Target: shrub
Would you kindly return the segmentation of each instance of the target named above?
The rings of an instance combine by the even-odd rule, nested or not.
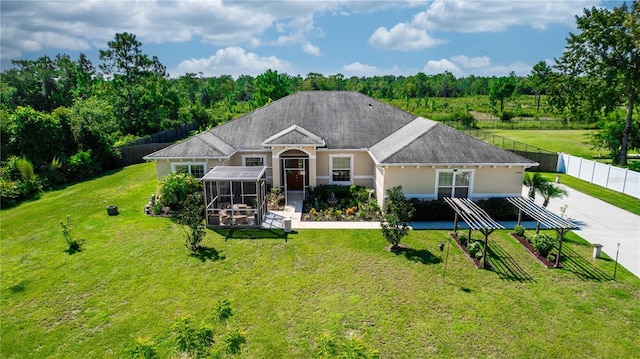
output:
[[[476,255],[478,252],[482,253],[482,249],[479,241],[470,241],[467,245],[467,251],[471,257],[476,257]]]
[[[213,309],[213,313],[212,320],[215,323],[223,323],[227,321],[233,314],[230,303],[227,299],[219,299],[216,303]]]
[[[477,205],[484,210],[494,219],[500,221],[511,221],[517,219],[517,208],[511,204],[504,198],[490,198],[477,201]]]
[[[241,350],[241,346],[246,342],[246,338],[244,334],[237,328],[229,330],[223,338],[222,342],[226,352],[233,355],[235,354],[239,354]]]
[[[556,239],[546,234],[537,234],[532,239],[532,243],[533,247],[537,250],[542,257],[547,257],[549,251],[555,247],[556,243]]]
[[[86,151],[79,151],[68,159],[67,178],[72,181],[77,181],[95,176],[97,174],[101,171],[101,164],[95,161],[92,155],[92,150],[90,149]]]
[[[277,207],[284,201],[285,197],[282,191],[279,187],[273,187],[269,192],[266,197],[267,203],[272,207]]]
[[[0,200],[2,204],[2,208],[6,208],[11,207],[23,201],[36,197],[43,190],[43,185],[40,177],[34,174],[33,165],[24,157],[20,158],[15,156],[10,158],[0,170]]]
[[[368,347],[363,340],[352,334],[348,335],[344,340],[337,339],[333,334],[325,333],[321,336],[316,338],[316,356],[319,358],[369,358],[371,359],[380,358],[380,354],[378,351]]]
[[[214,333],[212,327],[205,325],[196,326],[193,319],[187,315],[174,322],[172,326],[173,335],[175,347],[180,354],[185,353],[194,357],[200,357],[205,355],[214,342]]]
[[[66,222],[61,222],[63,236],[68,246],[68,252],[73,253],[77,252],[81,250],[81,246],[85,243],[85,239],[80,237],[75,236],[73,233],[73,229],[71,221],[71,218],[68,214]]]
[[[556,261],[557,257],[555,254],[548,254],[546,258],[547,258],[548,261],[553,263],[554,262]]]
[[[463,245],[466,245],[468,238],[467,234],[465,233],[459,233],[457,237],[459,242]]]
[[[505,110],[506,111],[503,111],[500,117],[500,120],[503,122],[509,122],[512,120],[513,116],[514,115],[510,112]]]
[[[202,185],[197,179],[190,174],[186,173],[173,173],[164,176],[161,180],[160,191],[161,195],[159,199],[162,205],[168,206],[175,210],[180,208],[189,195],[201,192],[203,190]]]
[[[525,237],[525,227],[521,225],[516,225],[514,228],[514,234],[515,234],[521,237]]]
[[[131,359],[155,359],[159,357],[156,351],[156,346],[150,337],[139,337],[135,340],[133,348],[129,352]]]

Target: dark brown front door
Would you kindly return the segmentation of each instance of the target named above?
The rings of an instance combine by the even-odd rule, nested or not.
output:
[[[303,181],[304,177],[301,174],[301,170],[287,170],[286,173],[287,173],[286,178],[287,176],[287,190],[303,190]]]

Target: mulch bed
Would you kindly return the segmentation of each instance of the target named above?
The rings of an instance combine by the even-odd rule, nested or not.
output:
[[[459,248],[460,248],[473,263],[478,269],[483,269],[490,270],[492,269],[491,265],[487,260],[487,263],[485,267],[483,267],[483,261],[477,259],[477,258],[470,256],[469,252],[467,250],[466,246],[459,242],[458,238],[456,233],[450,233],[451,239],[452,237]],[[484,246],[484,243],[482,243],[482,246]]]
[[[533,256],[542,264],[548,268],[556,268],[555,263],[550,261],[545,257],[541,256],[537,250],[533,246],[530,242],[528,242],[526,238],[513,233],[511,233],[511,236],[523,245],[531,254]]]

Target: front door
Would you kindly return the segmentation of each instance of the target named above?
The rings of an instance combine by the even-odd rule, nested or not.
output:
[[[290,190],[299,191],[303,190],[303,182],[304,178],[301,174],[301,170],[286,170],[287,190]]]
[[[298,158],[285,158],[283,162],[284,164],[284,170],[286,181],[286,186],[287,190],[300,191],[304,190],[305,178],[304,174],[305,168],[305,163],[304,159]]]

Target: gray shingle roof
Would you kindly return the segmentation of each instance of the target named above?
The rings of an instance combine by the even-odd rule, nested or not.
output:
[[[184,141],[172,145],[143,157],[146,159],[154,159],[169,158],[173,159],[180,158],[227,158],[235,153],[235,149],[213,133],[209,131],[195,135]]]
[[[278,145],[308,145],[322,147],[326,146],[324,140],[320,137],[297,125],[294,125],[270,137],[263,142],[263,146]]]
[[[379,163],[390,164],[449,164],[464,163],[533,165],[535,162],[466,135],[440,123],[424,119],[356,92],[332,91],[313,91],[309,92],[297,92],[189,139],[146,156],[145,159],[176,158],[229,158],[235,151],[250,150],[268,150],[270,145],[282,144],[293,145],[312,145],[334,149],[367,149]]]

